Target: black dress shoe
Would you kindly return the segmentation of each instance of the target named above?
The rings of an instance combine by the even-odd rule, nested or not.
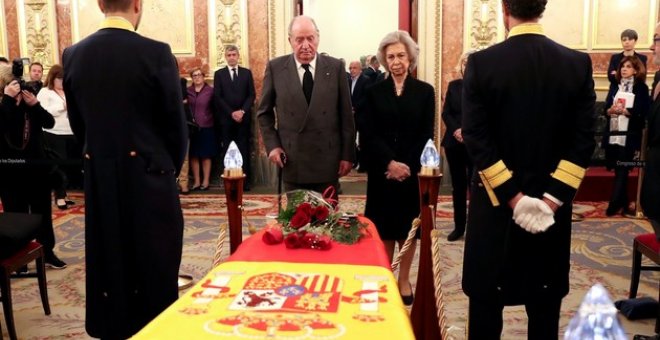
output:
[[[61,210],[66,210],[68,207],[66,200],[62,199],[56,199],[56,206]]]
[[[616,207],[612,205],[608,205],[607,209],[606,210],[606,216],[610,217],[616,215],[616,214],[621,208]]]
[[[54,253],[50,253],[52,254],[46,254],[44,260],[46,266],[50,268],[57,269],[63,269],[67,267],[67,264],[63,261],[58,258]]]
[[[464,229],[455,229],[447,236],[447,240],[451,242],[455,241],[463,237],[464,233]]]
[[[413,304],[414,300],[414,296],[413,291],[411,283],[410,286],[411,294],[409,295],[401,295],[402,300],[405,306],[410,306]]]

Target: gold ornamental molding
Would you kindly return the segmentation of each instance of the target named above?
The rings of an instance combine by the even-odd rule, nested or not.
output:
[[[227,65],[224,56],[226,45],[236,45],[239,49],[239,64],[245,67],[249,67],[247,0],[208,0],[209,16],[209,63],[210,73]]]
[[[6,58],[11,60],[11,57],[9,55],[7,41],[7,34],[5,14],[4,7],[4,1],[0,1],[0,55]]]
[[[417,41],[420,48],[420,54],[418,58],[418,65],[417,72],[418,78],[433,85],[436,98],[436,103],[434,131],[434,138],[437,148],[440,149],[440,128],[441,120],[439,114],[441,110],[440,103],[441,93],[442,45],[442,0],[420,0],[418,4],[418,34]]]
[[[194,44],[193,7],[193,0],[164,1],[160,0],[143,0],[143,13],[138,30],[138,34],[169,44],[174,54],[178,56],[195,56]],[[71,0],[71,10],[72,42],[76,43],[99,29],[99,25],[104,17],[98,6],[97,0]]]
[[[463,50],[466,51],[472,49],[480,50],[488,47],[504,39],[504,28],[502,20],[501,5],[501,1],[497,0],[467,0],[465,3],[465,12],[464,43]]]
[[[269,21],[268,25],[269,31],[269,43],[270,59],[271,58],[288,54],[292,52],[288,39],[288,25],[295,15],[294,7],[295,8],[294,0],[268,0],[268,11]]]
[[[45,70],[49,69],[51,65],[59,63],[59,55],[57,43],[56,27],[55,0],[18,0],[17,5],[20,49],[21,57],[30,58],[31,62],[37,61],[43,64]]]

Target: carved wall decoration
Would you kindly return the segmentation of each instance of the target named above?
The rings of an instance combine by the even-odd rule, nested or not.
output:
[[[469,0],[465,2],[465,23],[470,26],[464,28],[464,50],[475,49],[480,50],[492,45],[503,39],[504,35],[504,30],[502,22],[501,7],[501,2],[497,0]]]
[[[20,49],[21,57],[30,58],[31,62],[37,61],[43,64],[45,70],[49,69],[51,65],[59,63],[57,40],[55,8],[55,4],[54,0],[18,0],[17,6],[19,31]]]
[[[143,14],[137,31],[143,36],[168,43],[176,56],[194,56],[194,51],[193,0],[164,1],[160,0],[144,0],[143,5]],[[97,4],[97,0],[71,0],[72,42],[75,43],[98,30],[99,25],[104,17]]]
[[[8,47],[7,42],[7,36],[6,21],[4,13],[4,1],[0,1],[0,55],[9,59]]]
[[[247,15],[247,0],[209,0],[209,38],[210,56],[209,65],[211,73],[212,72],[227,65],[224,58],[225,46],[230,45],[236,45],[239,49],[240,55],[239,64],[249,68],[248,30]]]

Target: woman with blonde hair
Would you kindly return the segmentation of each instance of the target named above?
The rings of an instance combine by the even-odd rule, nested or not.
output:
[[[433,87],[429,84],[416,79],[411,74],[417,64],[419,48],[406,31],[395,31],[386,35],[379,45],[377,57],[390,76],[386,79],[369,87],[366,92],[365,121],[363,145],[365,157],[369,163],[365,215],[374,222],[385,245],[388,256],[392,260],[396,243],[402,247],[411,228],[412,220],[420,214],[417,173],[421,169],[420,156],[427,140],[434,138],[435,96]],[[403,302],[407,305],[413,304],[413,291],[409,278],[409,273],[415,250],[414,245],[401,259],[398,283]]]
[[[461,56],[457,69],[458,78],[449,82],[442,112],[442,119],[446,127],[445,133],[442,139],[441,144],[444,148],[450,172],[452,185],[452,194],[454,214],[454,230],[446,237],[450,241],[456,241],[464,235],[467,216],[467,193],[469,190],[469,183],[473,170],[473,165],[468,155],[463,141],[461,125],[462,117],[461,103],[462,99],[463,76],[468,57],[475,50],[469,50]]]
[[[0,162],[0,197],[5,212],[15,212],[37,214],[41,215],[41,224],[36,236],[37,241],[42,244],[45,251],[45,262],[49,267],[61,269],[66,267],[66,263],[60,260],[54,253],[55,240],[52,221],[51,190],[49,175],[52,169],[46,156],[42,141],[42,129],[51,129],[55,124],[55,120],[41,105],[34,94],[26,90],[21,90],[18,81],[14,80],[9,66],[0,66],[0,91],[3,95],[0,101],[0,159],[14,161],[10,162]]]

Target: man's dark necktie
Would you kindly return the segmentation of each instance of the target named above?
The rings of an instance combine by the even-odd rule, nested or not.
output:
[[[232,78],[232,82],[236,82],[237,78],[237,72],[236,68],[233,68],[232,70],[233,74]]]
[[[302,87],[303,89],[304,94],[308,104],[310,103],[313,89],[313,83],[314,83],[312,75],[309,69],[310,65],[308,64],[302,64],[302,66],[305,70],[303,77]]]

